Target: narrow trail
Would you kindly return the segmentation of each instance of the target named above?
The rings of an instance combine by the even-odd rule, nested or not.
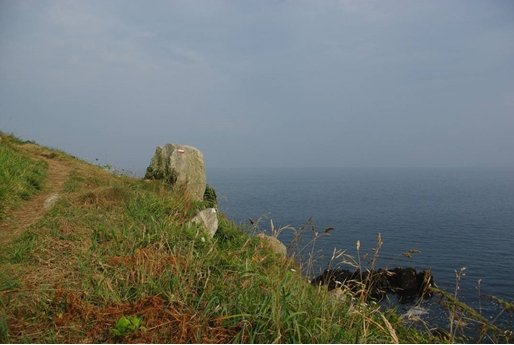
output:
[[[45,160],[48,164],[47,176],[42,191],[35,195],[29,200],[22,203],[20,207],[11,212],[8,218],[4,221],[0,222],[0,248],[5,245],[11,242],[21,234],[26,229],[39,220],[50,208],[45,207],[45,202],[51,198],[56,199],[59,194],[62,190],[72,168],[64,162],[57,159],[48,158],[41,154],[38,158]],[[27,151],[33,154],[29,148]]]

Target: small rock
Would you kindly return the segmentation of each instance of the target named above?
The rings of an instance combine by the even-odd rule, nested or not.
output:
[[[285,257],[287,254],[287,249],[285,245],[279,240],[275,237],[269,236],[263,233],[260,233],[256,236],[266,242],[272,251],[277,254],[281,255]]]
[[[206,230],[209,234],[211,238],[213,237],[216,232],[218,228],[218,223],[217,212],[215,208],[209,208],[201,211],[190,221],[193,223],[198,224]]]
[[[328,293],[330,297],[334,300],[340,300],[342,301],[346,299],[347,295],[341,288],[334,288],[336,289],[329,290]]]
[[[41,156],[49,159],[53,159],[57,157],[56,153],[52,152],[43,152],[39,155]]]
[[[410,321],[419,321],[421,320],[421,316],[427,315],[428,314],[428,310],[418,306],[417,306],[410,308],[407,312],[401,315],[402,319]]]
[[[46,209],[48,209],[52,208],[59,199],[60,198],[59,194],[55,193],[54,193],[44,201],[43,207]]]

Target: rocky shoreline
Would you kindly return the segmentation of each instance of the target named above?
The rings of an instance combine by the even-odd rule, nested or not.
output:
[[[431,296],[430,288],[434,285],[431,270],[425,270],[418,272],[412,267],[403,268],[398,267],[393,269],[361,270],[352,271],[344,269],[336,269],[326,270],[320,275],[313,279],[310,284],[317,285],[327,285],[329,291],[336,289],[346,288],[355,293],[358,294],[364,291],[373,298],[380,300],[387,294],[394,294],[398,295],[400,303],[410,303]]]

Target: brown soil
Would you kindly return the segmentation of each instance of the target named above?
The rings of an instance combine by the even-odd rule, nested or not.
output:
[[[72,168],[53,154],[42,151],[37,146],[28,144],[22,147],[25,152],[35,157],[34,158],[45,160],[48,164],[47,178],[44,186],[41,192],[22,204],[19,208],[11,212],[8,219],[0,223],[0,247],[11,242],[21,234],[26,229],[39,220],[48,210],[44,208],[44,203],[50,196],[61,192]]]

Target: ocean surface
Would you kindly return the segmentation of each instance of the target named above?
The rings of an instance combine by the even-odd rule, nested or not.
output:
[[[444,168],[347,168],[319,169],[302,169],[208,169],[208,182],[217,191],[220,210],[236,222],[249,225],[248,219],[259,220],[260,228],[270,230],[270,218],[276,227],[290,225],[298,229],[311,217],[319,233],[330,226],[334,228],[328,236],[323,236],[316,241],[315,252],[317,260],[313,275],[327,267],[334,249],[356,256],[356,242],[360,240],[360,254],[371,253],[376,246],[376,236],[380,232],[383,242],[379,255],[379,267],[411,266],[420,269],[432,268],[436,285],[453,293],[455,289],[455,271],[465,267],[464,275],[459,284],[458,296],[490,319],[496,319],[504,326],[514,329],[514,319],[483,296],[493,295],[510,301],[514,301],[514,169]],[[280,237],[286,244],[292,240],[292,231],[284,230]],[[401,254],[415,248],[410,258]],[[446,319],[444,314],[430,316]]]

